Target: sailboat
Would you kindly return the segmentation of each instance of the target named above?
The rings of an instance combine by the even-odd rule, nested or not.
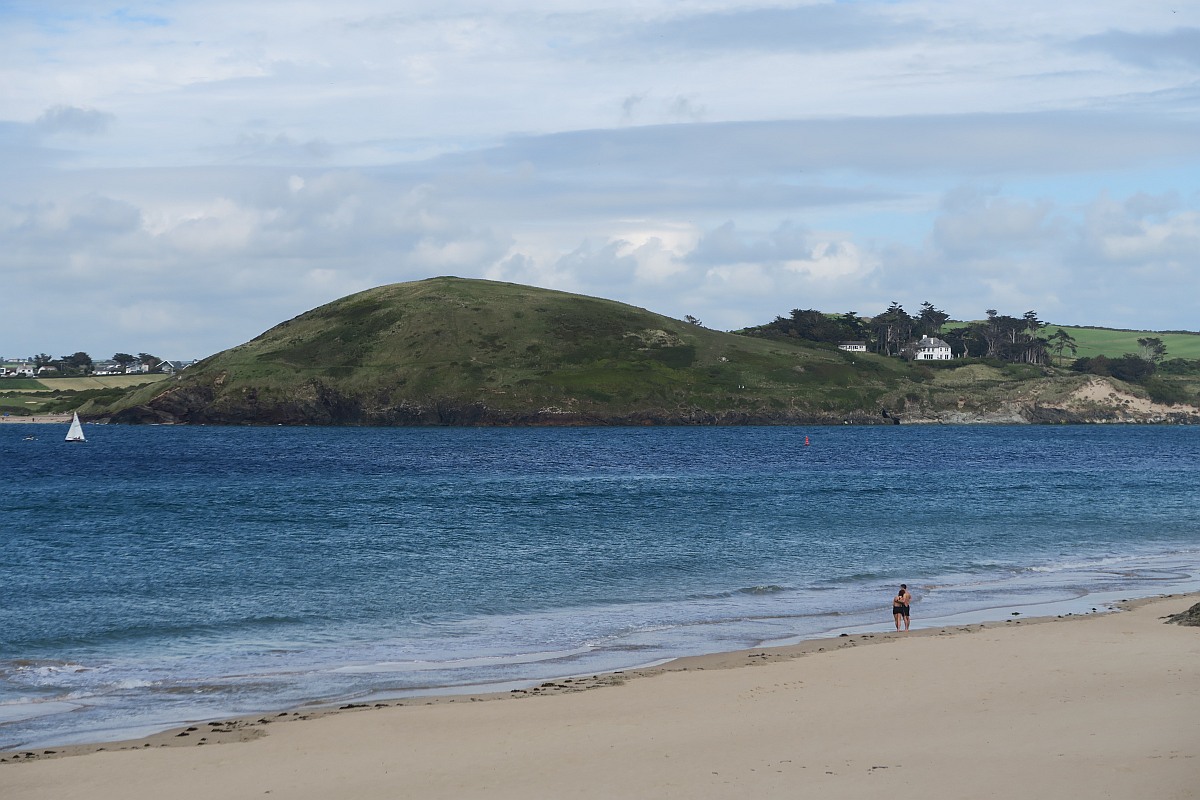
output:
[[[66,437],[66,441],[71,442],[85,442],[86,440],[83,433],[82,428],[77,412],[73,412],[73,418],[70,427]]]

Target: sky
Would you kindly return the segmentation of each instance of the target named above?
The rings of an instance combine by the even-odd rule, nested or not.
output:
[[[724,331],[767,322],[796,308],[871,315],[898,301],[913,314],[927,301],[959,320],[1034,310],[1047,322],[1154,330],[1200,330],[1200,5],[1172,0],[868,0],[772,4],[731,0],[495,0],[162,1],[0,0],[0,357],[147,352],[170,359],[200,358],[235,345],[311,308],[370,287],[446,275],[507,281],[610,298]]]

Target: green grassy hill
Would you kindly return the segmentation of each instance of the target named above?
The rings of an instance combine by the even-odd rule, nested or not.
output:
[[[490,281],[439,278],[375,288],[334,302],[281,324],[243,345],[207,358],[167,384],[143,388],[121,403],[85,409],[93,415],[110,414],[119,421],[165,419],[197,422],[399,424],[764,421],[786,418],[876,417],[901,384],[908,385],[913,368],[895,359],[846,355],[835,348],[765,341],[710,330],[613,301]]]
[[[1093,377],[1040,367],[967,364],[920,365],[875,355],[843,353],[831,345],[761,339],[714,331],[613,301],[504,283],[446,277],[380,287],[343,298],[276,326],[250,342],[214,355],[165,382],[139,389],[116,402],[93,401],[80,409],[86,416],[122,422],[173,422],[239,424],[471,425],[476,424],[612,424],[889,423],[899,418],[928,421],[1020,421],[1040,418],[1076,422],[1076,410],[1042,410],[1044,403],[1063,403]]]

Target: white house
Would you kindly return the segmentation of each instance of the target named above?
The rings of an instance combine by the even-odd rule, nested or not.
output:
[[[22,361],[0,362],[0,376],[5,377],[34,377],[36,370],[35,366],[32,362],[21,360]]]
[[[847,341],[838,343],[838,349],[841,350],[851,352],[866,352],[867,348],[865,342],[859,341]]]
[[[949,360],[953,358],[950,345],[939,338],[923,335],[920,341],[914,344],[914,360]]]
[[[196,360],[183,361],[175,360],[163,360],[156,366],[160,372],[173,375],[196,363]]]

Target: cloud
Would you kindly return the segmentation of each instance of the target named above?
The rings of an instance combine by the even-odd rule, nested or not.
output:
[[[935,221],[932,233],[933,241],[947,256],[968,261],[979,257],[994,258],[998,255],[1009,255],[1032,251],[1055,241],[1061,236],[1060,226],[1052,215],[1052,204],[1045,200],[1031,202],[998,196],[995,190],[984,191],[974,187],[964,187],[949,192],[943,202],[943,211]]]
[[[320,138],[314,138],[302,141],[298,140],[286,133],[271,135],[263,133],[240,133],[233,144],[209,148],[205,151],[225,161],[255,163],[298,164],[327,161],[334,155],[334,149],[330,143]]]
[[[1200,251],[1200,210],[1179,208],[1177,195],[1172,194],[1156,197],[1140,193],[1119,203],[1105,193],[1088,206],[1084,223],[1081,248],[1083,257],[1136,270],[1148,279],[1162,280],[1172,275],[1186,277],[1195,282],[1195,254]]]
[[[841,3],[820,3],[785,7],[742,8],[668,17],[647,24],[630,37],[643,47],[663,49],[670,48],[689,53],[697,51],[811,51],[861,50],[907,42],[928,32],[929,24],[918,20],[897,19],[878,6]]]
[[[847,169],[897,175],[936,172],[986,175],[1017,171],[1065,173],[1087,170],[1132,167],[1174,158],[1200,159],[1200,143],[1190,119],[1172,115],[1132,115],[1109,112],[1058,111],[1011,114],[952,114],[840,119],[808,119],[703,123],[569,132],[539,136],[513,137],[500,146],[465,156],[448,154],[443,160],[447,165],[472,160],[500,169],[526,165],[543,172],[587,167],[610,174],[636,173],[658,177],[703,174],[712,178],[766,174],[824,173]]]
[[[1076,44],[1081,50],[1104,53],[1117,60],[1144,68],[1162,68],[1181,67],[1200,68],[1200,28],[1180,27],[1169,31],[1148,33],[1135,33],[1127,31],[1111,30],[1104,33],[1081,38]]]
[[[35,121],[34,126],[38,132],[46,135],[65,134],[75,134],[93,136],[106,132],[116,117],[112,114],[94,109],[62,105],[56,105],[45,110]]]
[[[798,306],[876,312],[896,298],[911,307],[927,299],[957,315],[977,315],[989,307],[1093,324],[1196,326],[1186,298],[1200,290],[1192,267],[1200,186],[1200,42],[1191,11],[1108,0],[1018,0],[991,4],[918,1],[765,3],[748,0],[518,1],[501,6],[415,0],[399,11],[381,0],[349,0],[341,4],[165,4],[117,9],[75,1],[7,7],[0,33],[8,120],[0,120],[0,266],[8,291],[35,298],[0,314],[0,346],[7,350],[163,350],[177,357],[199,356],[238,343],[303,310],[367,286],[445,273],[493,277],[605,296],[726,328],[762,322]],[[38,290],[47,281],[88,299],[69,312]],[[141,341],[106,342],[134,330]]]

